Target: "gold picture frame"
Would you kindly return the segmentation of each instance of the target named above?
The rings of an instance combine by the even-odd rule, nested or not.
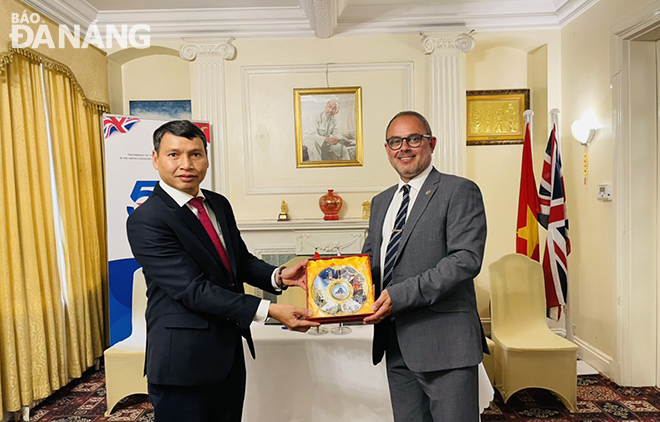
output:
[[[524,140],[524,119],[523,114],[525,110],[529,109],[530,99],[530,89],[511,89],[508,90],[467,91],[467,145],[523,144]]]
[[[326,88],[294,89],[294,104],[296,147],[296,168],[342,167],[349,166],[363,166],[362,109],[362,87],[342,87],[340,88]]]

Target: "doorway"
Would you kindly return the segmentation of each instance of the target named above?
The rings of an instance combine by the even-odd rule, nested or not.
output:
[[[613,127],[615,139],[615,166],[614,189],[616,204],[616,234],[617,352],[614,378],[617,383],[629,386],[660,385],[660,329],[658,319],[660,260],[657,255],[660,250],[660,200],[658,170],[660,160],[658,144],[658,89],[660,18],[656,11],[660,5],[659,0],[612,28],[612,52]]]

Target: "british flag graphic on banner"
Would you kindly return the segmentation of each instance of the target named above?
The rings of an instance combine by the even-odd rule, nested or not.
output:
[[[104,139],[106,139],[111,135],[116,132],[123,133],[127,133],[134,124],[140,121],[140,119],[131,117],[109,116],[105,116],[103,122]]]
[[[549,317],[559,321],[563,307],[566,303],[567,295],[567,280],[568,276],[567,259],[571,249],[568,234],[568,221],[561,155],[561,145],[556,121],[554,121],[546,149],[539,192],[541,211],[538,215],[538,221],[547,231],[546,247],[543,258],[543,266],[546,296],[546,306]]]

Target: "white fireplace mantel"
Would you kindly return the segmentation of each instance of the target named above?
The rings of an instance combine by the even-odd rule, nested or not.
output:
[[[309,220],[273,221],[262,220],[254,221],[241,221],[237,223],[243,238],[251,252],[259,257],[265,254],[280,254],[313,255],[315,251],[323,255],[333,255],[339,252],[343,254],[360,254],[365,239],[368,227],[368,220],[354,219],[345,219],[333,221],[327,221],[318,219]]]

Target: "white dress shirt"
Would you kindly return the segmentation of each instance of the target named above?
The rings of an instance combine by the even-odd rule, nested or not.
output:
[[[195,197],[172,187],[160,180],[160,187],[181,207],[186,206],[199,218],[197,209],[188,202]],[[214,212],[206,202],[206,199],[201,189],[199,189],[197,196],[203,198],[203,205],[220,240],[226,251],[226,244],[221,230]],[[253,318],[253,322],[258,322],[263,323],[267,319],[270,303],[270,301],[262,299]],[[276,283],[276,277],[277,269],[275,269],[271,276],[271,282],[274,288],[278,291],[280,291]]]
[[[397,189],[387,210],[382,229],[382,238],[380,260],[381,283],[384,275],[385,260],[387,249],[395,222],[396,216],[403,200],[403,191],[402,187],[406,184],[410,186],[409,197],[409,202],[406,217],[406,222],[408,218],[421,188],[433,168],[431,163],[424,171],[407,183],[400,179],[398,185]]]

